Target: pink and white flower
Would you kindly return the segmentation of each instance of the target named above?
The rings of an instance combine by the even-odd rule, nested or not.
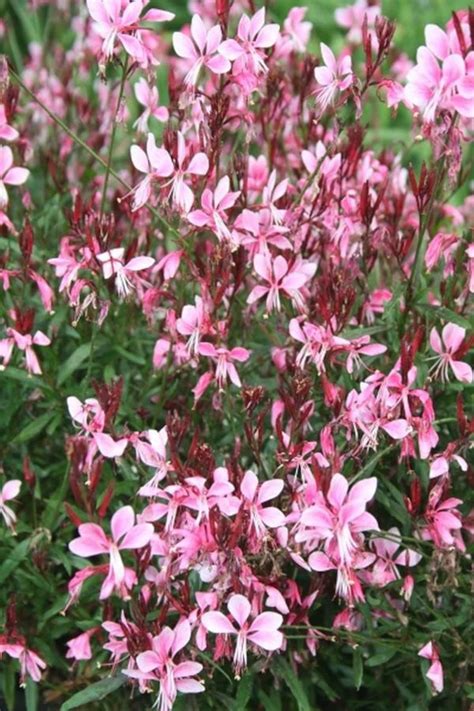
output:
[[[99,525],[92,523],[81,524],[78,529],[79,537],[69,543],[69,549],[73,554],[83,557],[90,557],[100,555],[109,555],[109,571],[100,591],[100,599],[104,599],[110,596],[113,590],[121,587],[125,578],[125,568],[119,551],[140,549],[149,544],[155,528],[149,523],[135,524],[135,515],[131,506],[124,506],[113,515],[111,521],[111,527],[112,537],[108,537]]]
[[[279,613],[271,612],[264,612],[258,615],[250,623],[251,606],[247,598],[239,594],[230,596],[227,606],[230,615],[237,624],[236,627],[222,612],[216,611],[205,612],[202,616],[202,623],[207,630],[215,634],[228,634],[237,636],[236,646],[234,656],[234,665],[238,676],[247,665],[247,642],[268,651],[274,651],[282,647],[284,636],[279,630],[283,622],[283,617]]]
[[[195,86],[201,69],[205,67],[215,74],[222,74],[228,72],[231,67],[230,61],[217,52],[222,39],[222,32],[219,25],[214,25],[208,30],[199,15],[194,14],[191,21],[191,38],[180,31],[173,33],[173,46],[176,53],[179,57],[189,60],[191,66],[184,79],[187,85]]]
[[[465,329],[453,323],[449,323],[444,326],[440,339],[437,329],[433,328],[430,334],[430,344],[432,349],[440,356],[434,366],[432,367],[433,377],[440,376],[443,381],[449,380],[449,368],[451,369],[456,379],[467,384],[472,382],[472,369],[470,365],[458,359],[456,355],[464,341],[466,333]]]

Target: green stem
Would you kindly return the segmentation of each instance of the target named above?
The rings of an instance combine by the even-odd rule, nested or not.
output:
[[[47,107],[23,82],[17,73],[9,66],[9,72],[11,76],[25,93],[29,95],[32,100],[36,102],[51,119],[56,124],[78,145],[86,151],[97,162],[107,169],[107,162],[86,143],[73,131],[66,125],[64,121]],[[156,209],[150,205],[146,204],[147,209],[176,237],[180,238],[180,233],[162,217]],[[123,178],[109,166],[109,173],[129,192],[133,189]]]
[[[107,160],[106,170],[102,194],[100,210],[100,223],[104,213],[107,191],[111,169],[111,165],[116,134],[118,124],[117,119],[124,93],[125,86],[128,70],[128,55],[123,68],[116,108],[113,120],[113,124]]]

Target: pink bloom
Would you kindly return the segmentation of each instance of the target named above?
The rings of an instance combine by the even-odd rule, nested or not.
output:
[[[0,140],[7,141],[14,141],[20,136],[17,130],[10,126],[9,126],[6,115],[5,106],[2,104],[0,104]]]
[[[326,44],[321,43],[321,52],[324,63],[324,66],[315,67],[314,74],[316,81],[320,87],[315,93],[322,112],[332,103],[338,91],[343,91],[350,87],[353,81],[352,64],[350,55],[343,55],[337,61],[332,51]]]
[[[90,644],[91,637],[96,633],[97,629],[95,627],[69,640],[67,643],[68,650],[65,657],[77,661],[92,659],[92,652]]]
[[[346,478],[340,474],[335,474],[332,478],[325,500],[321,500],[303,511],[301,517],[300,524],[303,530],[297,534],[297,540],[324,540],[326,553],[334,552],[342,564],[350,564],[351,560],[357,549],[358,545],[354,536],[365,530],[378,530],[377,520],[365,510],[367,504],[374,496],[377,486],[377,479],[373,477],[361,481],[353,485],[349,492],[349,484]]]
[[[184,336],[188,336],[187,348],[191,354],[196,355],[198,354],[201,336],[206,332],[209,327],[209,317],[206,312],[203,300],[200,296],[195,296],[195,305],[185,305],[182,310],[181,317],[176,320],[176,328],[179,333]]]
[[[307,12],[307,7],[292,7],[289,11],[283,25],[283,31],[278,41],[276,49],[278,56],[286,55],[293,51],[302,53],[306,50],[313,24],[303,20]]]
[[[11,149],[7,146],[0,146],[0,211],[7,207],[9,200],[5,185],[11,185],[16,186],[24,184],[28,178],[30,173],[27,169],[13,166],[13,154]]]
[[[19,493],[21,485],[21,480],[10,480],[4,484],[2,489],[0,492],[0,514],[3,516],[6,526],[12,530],[14,529],[16,521],[16,516],[12,509],[4,503],[15,498]]]
[[[379,5],[371,5],[365,0],[357,0],[354,4],[346,7],[336,9],[335,14],[336,23],[349,31],[347,37],[349,41],[357,44],[362,41],[362,28],[366,17],[368,27],[374,27],[376,17],[380,15],[381,10]]]
[[[141,77],[134,87],[135,95],[137,100],[145,109],[134,125],[140,133],[144,133],[148,132],[148,122],[150,117],[154,117],[161,122],[167,122],[169,115],[168,109],[164,106],[160,106],[159,101],[159,94],[156,86],[150,86],[144,77]]]
[[[441,693],[444,687],[443,672],[443,668],[439,656],[438,650],[435,644],[430,641],[419,650],[418,655],[430,661],[431,663],[426,675],[431,682],[433,689],[436,693]]]
[[[247,71],[255,75],[268,70],[264,60],[262,50],[270,48],[277,42],[280,27],[276,24],[265,25],[265,9],[261,8],[251,19],[245,13],[240,20],[237,32],[237,40],[228,39],[221,43],[218,49],[219,53],[234,63],[233,73],[239,74]]]
[[[247,303],[252,304],[267,294],[266,307],[268,312],[274,310],[281,311],[280,291],[297,302],[302,301],[299,291],[311,278],[316,270],[316,265],[308,263],[295,263],[290,269],[286,259],[279,254],[273,261],[271,255],[267,254],[256,254],[253,261],[254,268],[258,275],[267,282],[267,286],[257,286],[253,288],[247,299]]]
[[[143,173],[147,176],[131,191],[134,196],[132,211],[135,211],[142,207],[149,199],[151,192],[151,185],[153,180],[171,176],[174,170],[174,164],[167,150],[162,148],[157,148],[155,138],[150,132],[147,140],[146,153],[137,145],[133,145],[130,150],[132,163],[138,171]]]
[[[136,272],[148,269],[156,262],[152,257],[133,257],[125,265],[123,261],[125,248],[115,248],[97,255],[97,259],[101,264],[104,278],[108,279],[114,276],[116,289],[120,299],[124,299],[130,294],[134,287],[132,281]]]
[[[462,526],[461,514],[456,507],[463,503],[462,500],[452,497],[442,500],[443,490],[443,483],[436,485],[431,491],[429,496],[427,508],[424,513],[424,517],[426,522],[426,527],[422,532],[424,538],[433,540],[434,544],[439,548],[457,546],[463,549],[463,543],[455,538]]]
[[[274,612],[262,612],[250,624],[248,620],[251,612],[251,606],[248,600],[242,595],[237,594],[230,597],[227,606],[230,614],[239,627],[237,627],[222,613],[217,611],[204,613],[202,617],[202,623],[206,629],[215,634],[226,634],[237,635],[237,639],[234,657],[234,664],[238,675],[247,665],[247,641],[267,651],[274,651],[280,648],[283,642],[283,634],[278,630],[284,621],[282,615]]]
[[[197,82],[198,76],[202,67],[206,67],[215,74],[221,74],[229,71],[231,67],[229,60],[217,53],[222,37],[222,32],[219,25],[215,25],[207,30],[200,16],[196,14],[192,16],[191,27],[191,38],[181,32],[173,32],[173,46],[176,53],[181,57],[190,61],[191,66],[185,78],[185,83],[194,86]]]
[[[417,52],[417,64],[410,71],[407,76],[407,84],[405,88],[405,98],[414,105],[422,110],[424,120],[429,123],[433,122],[438,109],[453,109],[459,112],[463,117],[474,118],[474,107],[473,103],[474,93],[473,83],[474,61],[474,54],[470,53],[465,59],[458,53],[451,54],[448,36],[438,27],[434,25],[428,25],[425,29],[425,35],[427,46],[420,47]]]
[[[370,583],[374,585],[383,586],[401,578],[397,566],[403,566],[412,567],[418,564],[422,557],[419,553],[410,549],[405,549],[399,550],[401,543],[400,531],[395,527],[388,529],[389,538],[376,538],[372,539],[371,543],[377,555],[377,559],[372,570],[368,576]]]
[[[101,588],[100,599],[104,599],[110,596],[114,588],[120,588],[125,578],[125,568],[120,555],[121,550],[142,548],[149,543],[154,531],[153,525],[146,523],[134,525],[135,516],[131,506],[124,506],[113,515],[111,521],[112,538],[107,537],[99,525],[92,523],[86,523],[79,526],[79,537],[70,542],[69,549],[73,554],[84,557],[108,554],[110,559],[109,564],[109,572]]]
[[[126,52],[135,60],[140,63],[146,63],[146,50],[137,34],[140,21],[164,22],[174,19],[174,13],[158,10],[150,10],[141,19],[140,16],[145,4],[145,0],[135,0],[125,4],[120,0],[87,0],[87,6],[94,23],[94,29],[103,40],[102,51],[104,57],[107,62],[112,58],[116,45],[117,40],[121,43]]]
[[[123,672],[128,676],[137,679],[155,681],[159,682],[159,692],[157,702],[160,711],[170,711],[174,703],[178,692],[185,693],[199,693],[204,691],[204,685],[193,677],[201,672],[203,666],[196,662],[189,661],[175,662],[174,657],[189,643],[191,636],[191,628],[187,619],[176,625],[174,630],[166,626],[157,636],[152,638],[152,649],[139,654],[136,659],[137,669],[130,669]]]
[[[455,377],[459,382],[472,383],[472,368],[466,363],[457,359],[456,354],[460,348],[465,338],[465,329],[453,323],[448,323],[443,327],[441,339],[435,327],[430,334],[430,344],[432,349],[440,356],[432,369],[434,378],[440,376],[443,381],[449,380],[448,370],[450,367]]]
[[[283,525],[285,521],[285,515],[277,508],[272,506],[264,508],[263,504],[270,500],[280,495],[284,486],[283,480],[279,479],[268,480],[260,484],[258,478],[253,471],[248,470],[243,477],[240,487],[240,491],[243,498],[242,509],[248,511],[251,529],[259,541],[265,534],[267,528],[277,528]]]
[[[241,347],[236,347],[230,350],[224,347],[216,347],[212,344],[208,342],[201,342],[198,349],[199,354],[213,359],[216,363],[216,373],[215,375],[219,388],[223,388],[225,386],[228,376],[234,385],[241,387],[241,381],[233,361],[246,362],[250,356],[250,352],[246,349]]]
[[[221,241],[231,240],[231,233],[226,223],[227,219],[225,211],[233,207],[241,191],[233,192],[230,191],[230,180],[228,176],[224,176],[217,185],[214,192],[206,188],[203,192],[201,199],[202,209],[190,212],[187,216],[188,221],[192,224],[198,227],[208,226],[214,232]]]
[[[3,365],[6,366],[10,361],[14,346],[25,352],[26,367],[30,374],[40,375],[42,372],[39,361],[32,346],[49,346],[51,342],[49,338],[41,331],[36,331],[35,335],[20,333],[11,327],[7,331],[7,338],[0,341],[0,355],[3,359]]]

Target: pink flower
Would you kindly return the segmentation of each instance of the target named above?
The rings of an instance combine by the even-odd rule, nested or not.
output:
[[[409,72],[407,76],[407,84],[405,88],[405,98],[414,105],[422,110],[424,120],[430,124],[434,121],[437,110],[443,108],[457,110],[464,118],[474,118],[474,90],[473,86],[474,66],[474,53],[469,53],[465,60],[459,53],[452,53],[448,36],[438,27],[434,25],[428,25],[425,29],[425,37],[427,46],[420,47],[417,52],[417,64]]]
[[[263,504],[270,500],[280,495],[284,486],[283,480],[279,479],[268,480],[260,484],[258,478],[253,471],[248,470],[243,477],[240,487],[240,491],[243,498],[242,509],[248,512],[249,516],[250,527],[259,541],[266,533],[266,528],[277,528],[283,525],[285,521],[285,515],[277,508],[272,506],[264,508]]]
[[[343,91],[350,87],[353,81],[352,64],[350,55],[343,55],[337,61],[331,49],[325,44],[321,42],[321,52],[324,63],[324,66],[315,67],[314,74],[316,81],[320,87],[315,93],[322,112],[332,103],[338,91]]]
[[[365,530],[378,530],[377,520],[365,510],[367,504],[374,496],[377,486],[377,479],[373,477],[361,481],[353,485],[349,492],[349,484],[346,478],[340,474],[335,474],[332,478],[326,497],[303,511],[299,522],[303,530],[297,534],[297,540],[324,540],[326,553],[334,552],[341,563],[349,565],[357,549],[358,545],[354,536]]]
[[[98,35],[103,39],[102,52],[106,62],[112,58],[116,45],[117,40],[121,43],[126,52],[135,60],[140,63],[146,63],[146,50],[137,34],[140,20],[145,21],[160,22],[172,20],[175,15],[167,11],[155,10],[150,10],[141,19],[140,16],[145,5],[145,0],[135,0],[125,4],[120,0],[87,0],[87,6],[94,23],[94,28]]]
[[[200,16],[196,14],[192,16],[191,27],[191,39],[182,32],[173,32],[173,46],[177,55],[190,61],[191,66],[185,77],[185,83],[194,86],[197,82],[198,76],[202,67],[206,67],[215,74],[221,74],[229,71],[231,67],[229,60],[217,53],[222,37],[222,32],[219,25],[215,25],[207,30]]]
[[[443,668],[439,657],[439,653],[436,645],[431,640],[427,644],[422,647],[418,653],[419,656],[429,660],[431,664],[426,674],[427,678],[431,681],[433,689],[436,693],[441,693],[444,687]]]
[[[189,661],[175,662],[174,657],[189,643],[191,636],[191,628],[188,621],[184,620],[176,625],[174,630],[166,626],[157,636],[152,638],[152,649],[138,654],[136,661],[137,669],[123,671],[127,676],[137,679],[155,681],[159,682],[159,692],[157,702],[160,711],[170,711],[175,701],[178,692],[185,693],[199,693],[205,691],[202,683],[193,677],[201,672],[203,666],[196,662]]]
[[[349,31],[347,37],[349,41],[357,44],[362,41],[362,28],[367,17],[368,28],[374,26],[376,17],[380,15],[381,10],[379,5],[371,5],[365,0],[357,0],[354,4],[346,7],[336,9],[335,14],[336,23]]]
[[[212,344],[208,342],[201,342],[198,349],[199,354],[213,359],[216,363],[216,373],[215,375],[219,388],[223,388],[227,381],[228,376],[232,383],[240,388],[242,384],[236,368],[233,361],[246,362],[250,356],[250,352],[246,349],[241,347],[236,347],[230,350],[224,347],[216,347]]]
[[[116,289],[120,299],[124,299],[130,294],[134,287],[132,281],[136,272],[148,269],[156,262],[152,257],[134,257],[124,264],[123,260],[125,251],[124,248],[115,248],[99,254],[96,259],[101,263],[104,279],[108,279],[114,276]]]
[[[145,109],[141,115],[136,121],[134,125],[138,131],[144,133],[148,132],[148,122],[150,117],[154,117],[161,122],[167,122],[169,115],[168,109],[164,106],[159,106],[159,93],[156,86],[150,86],[144,77],[141,77],[134,87],[135,96],[137,100]]]
[[[0,210],[5,209],[8,205],[9,200],[5,185],[11,185],[16,186],[24,184],[28,178],[30,173],[27,169],[13,166],[13,154],[11,149],[7,146],[0,146]]]
[[[130,150],[132,163],[137,170],[147,176],[131,191],[134,196],[132,210],[135,211],[142,207],[149,199],[151,192],[151,185],[153,180],[168,177],[172,175],[174,170],[174,164],[167,150],[162,148],[157,148],[155,138],[150,132],[147,140],[146,153],[137,145],[133,145]]]
[[[439,548],[456,546],[462,549],[463,545],[462,541],[457,540],[457,535],[462,527],[461,513],[455,508],[462,503],[462,500],[452,497],[442,500],[443,492],[443,483],[434,486],[430,493],[427,507],[424,513],[424,517],[426,522],[426,527],[422,532],[423,538],[433,540],[434,544]]]
[[[215,634],[226,634],[237,635],[237,639],[234,657],[235,670],[238,675],[247,665],[247,641],[267,651],[275,651],[283,645],[283,635],[279,630],[283,622],[283,617],[279,613],[271,612],[260,613],[250,624],[248,620],[251,612],[251,606],[248,600],[241,594],[231,595],[227,605],[228,611],[237,624],[237,628],[223,613],[216,611],[207,612],[202,615],[202,623],[207,630]]]
[[[197,355],[202,334],[207,331],[209,318],[206,312],[203,300],[200,296],[195,296],[195,305],[185,305],[182,310],[181,317],[176,320],[176,328],[179,333],[184,336],[188,336],[187,348],[190,354]]]
[[[12,530],[14,530],[16,520],[16,516],[12,509],[4,503],[15,498],[19,493],[21,485],[21,480],[10,480],[4,484],[0,494],[0,514],[3,516],[6,526]]]
[[[456,354],[459,350],[465,338],[466,333],[465,329],[453,323],[448,323],[443,327],[441,339],[435,327],[432,329],[430,335],[430,344],[432,349],[440,356],[432,369],[434,378],[440,376],[443,381],[449,380],[448,370],[451,369],[456,379],[467,384],[472,382],[472,368],[466,363],[457,359]]]
[[[15,141],[19,136],[18,131],[9,125],[8,122],[4,105],[0,103],[0,140],[7,141]]]
[[[228,39],[221,43],[218,49],[219,53],[234,63],[233,73],[239,74],[247,71],[255,75],[268,70],[264,60],[262,50],[270,48],[277,42],[280,27],[276,24],[265,25],[265,9],[261,8],[251,19],[245,13],[240,20],[237,32],[237,40]]]
[[[146,174],[145,178],[133,191],[135,195],[133,206],[134,211],[143,206],[149,198],[151,190],[151,183],[153,179],[172,176],[166,185],[172,184],[171,195],[175,206],[186,213],[190,212],[194,199],[193,191],[184,181],[185,176],[197,175],[201,176],[206,175],[209,169],[209,161],[205,153],[199,152],[193,155],[189,161],[186,155],[186,147],[183,133],[177,132],[177,167],[176,170],[172,158],[166,149],[156,147],[154,136],[149,134],[147,144],[147,154],[138,146],[134,145],[131,149],[132,161],[137,170]]]
[[[312,22],[303,21],[308,9],[305,7],[292,7],[289,11],[283,25],[283,32],[280,37],[276,49],[278,56],[286,55],[293,51],[302,53],[305,52],[310,37],[312,26]]]
[[[224,176],[217,185],[214,192],[206,188],[203,192],[201,199],[202,209],[191,211],[187,216],[188,221],[192,224],[198,227],[208,226],[215,233],[220,241],[231,240],[231,233],[226,223],[227,219],[225,211],[233,207],[241,192],[230,192],[230,180],[228,176]]]
[[[296,262],[290,268],[286,259],[279,254],[273,261],[271,255],[267,254],[256,254],[253,261],[254,268],[258,275],[267,282],[268,286],[259,285],[253,288],[247,299],[247,304],[252,304],[267,294],[266,303],[267,312],[270,312],[275,309],[281,311],[280,291],[297,302],[302,301],[299,291],[316,272],[316,265],[308,263]]]
[[[101,527],[93,523],[81,524],[78,529],[79,537],[70,542],[69,549],[73,554],[84,557],[108,554],[110,559],[109,564],[109,572],[101,588],[100,599],[104,599],[110,596],[114,588],[120,588],[125,578],[125,568],[120,555],[121,550],[142,548],[149,543],[154,531],[153,525],[146,523],[134,525],[135,516],[131,506],[123,506],[112,516],[111,523],[112,538],[107,537]]]
[[[77,661],[92,659],[92,652],[90,644],[91,637],[94,635],[98,628],[95,627],[71,639],[66,643],[68,650],[65,657]]]
[[[3,366],[7,366],[10,361],[14,346],[25,353],[26,366],[29,373],[37,375],[43,374],[33,346],[49,346],[51,342],[49,338],[41,331],[36,331],[35,335],[20,333],[11,327],[7,331],[7,338],[0,341],[0,355],[3,359]]]

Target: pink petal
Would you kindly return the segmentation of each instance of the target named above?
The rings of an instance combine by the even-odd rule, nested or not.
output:
[[[209,216],[202,210],[195,210],[188,213],[187,218],[190,223],[198,227],[203,227],[209,223]]]
[[[240,362],[245,362],[249,359],[250,355],[250,351],[245,348],[241,347],[235,347],[230,351],[229,355],[231,358]]]
[[[202,175],[206,175],[209,169],[209,161],[207,157],[204,153],[201,152],[194,155],[188,167],[186,172],[191,174]]]
[[[327,494],[327,498],[330,504],[337,509],[341,507],[346,497],[349,485],[347,479],[337,472],[331,479],[329,489]]]
[[[428,24],[425,28],[425,34],[426,44],[428,48],[437,58],[442,60],[446,58],[450,52],[449,47],[448,35],[439,27],[433,24]]]
[[[279,24],[268,24],[261,30],[256,39],[253,45],[258,48],[269,48],[273,46],[278,39],[279,35]]]
[[[278,631],[269,631],[263,630],[249,634],[248,639],[254,644],[268,651],[274,651],[281,648],[284,638],[282,633]]]
[[[109,548],[108,543],[105,537],[105,534],[102,534],[102,538],[98,537],[82,537],[74,539],[69,543],[69,549],[72,553],[81,557],[86,557],[98,555],[107,552]]]
[[[258,615],[252,623],[249,629],[249,634],[259,631],[267,631],[272,632],[277,630],[283,623],[283,618],[281,614],[274,612],[267,611]]]
[[[247,620],[249,616],[251,611],[251,607],[249,601],[243,595],[237,594],[231,597],[228,602],[227,606],[230,613],[237,622],[241,628],[243,627]]]
[[[201,693],[205,691],[204,685],[196,680],[192,679],[176,679],[176,689],[182,693]]]
[[[468,383],[472,383],[473,378],[472,373],[472,369],[470,365],[461,361],[450,360],[450,365],[453,372],[457,380],[461,382]]]
[[[204,54],[204,50],[206,45],[207,31],[205,26],[200,16],[196,14],[192,16],[191,25],[191,33],[194,40],[196,44],[200,51],[200,54]]]
[[[135,517],[133,509],[131,506],[124,506],[115,512],[111,520],[111,529],[114,541],[118,543],[121,538],[134,526]]]
[[[140,524],[135,526],[128,532],[120,545],[120,549],[139,549],[149,544],[154,532],[154,528],[152,524],[148,523]]]
[[[1,496],[0,498],[4,501],[10,500],[16,497],[20,491],[21,485],[21,480],[11,480],[6,482],[3,487],[1,491]]]
[[[222,633],[229,634],[235,634],[237,631],[227,617],[222,612],[208,612],[201,616],[202,623],[207,630],[213,633],[218,634]]]
[[[136,169],[141,172],[146,174],[150,171],[150,167],[147,156],[144,150],[137,145],[132,145],[130,150],[131,158],[133,164]]]
[[[443,353],[443,349],[441,339],[435,327],[431,329],[430,335],[430,339],[429,337],[431,347],[436,353],[441,354]]]
[[[445,345],[447,349],[450,353],[454,353],[458,350],[464,340],[466,331],[465,329],[453,323],[449,323],[444,326],[442,333],[442,338]]]
[[[349,502],[361,501],[365,505],[374,497],[377,487],[378,481],[376,477],[369,477],[371,478],[364,479],[356,483],[351,489],[349,495]]]
[[[336,567],[325,553],[316,551],[312,553],[309,557],[308,562],[312,569],[318,572],[323,572],[336,569]]]
[[[278,508],[274,507],[268,507],[260,509],[259,514],[261,519],[265,525],[269,528],[277,528],[284,525],[285,521],[285,516]]]
[[[139,271],[147,269],[153,266],[155,262],[154,258],[148,257],[143,256],[141,257],[135,257],[130,260],[125,266],[126,270],[135,271]]]
[[[115,441],[113,439],[110,435],[103,433],[94,433],[94,439],[101,454],[107,458],[113,458],[122,456],[127,446],[128,442],[126,438]]]
[[[258,479],[254,472],[248,470],[245,474],[240,485],[240,491],[245,498],[249,501],[253,501],[255,497],[258,486]]]
[[[465,73],[465,64],[463,59],[460,55],[454,54],[449,56],[444,60],[442,70],[443,80],[446,86],[452,86],[461,79],[462,79]]]
[[[136,659],[138,668],[143,672],[147,673],[151,672],[160,667],[160,659],[155,651],[149,650],[139,654]]]
[[[7,184],[16,186],[21,185],[26,182],[30,174],[30,171],[24,168],[18,167],[14,167],[9,170],[3,178],[3,182]]]
[[[190,661],[186,661],[176,665],[173,670],[173,674],[176,679],[180,679],[186,677],[194,676],[200,673],[203,669],[203,665],[199,663]],[[173,655],[176,653],[173,647]],[[188,624],[189,629],[190,631],[189,622]],[[190,638],[189,636],[188,642]]]
[[[172,656],[173,656],[187,645],[190,640],[191,636],[191,628],[190,624],[188,620],[184,620],[178,624],[174,631],[174,638],[172,646]],[[197,671],[192,672],[188,675],[193,675],[199,673],[200,669]],[[190,665],[194,663],[189,662]]]
[[[392,438],[397,439],[402,439],[410,433],[411,429],[407,421],[403,419],[397,419],[399,420],[394,420],[382,425],[382,429],[388,433]]]
[[[265,481],[260,487],[257,498],[257,502],[261,504],[276,497],[280,495],[284,487],[284,482],[280,479],[274,479],[269,481]]]
[[[149,22],[162,22],[174,20],[175,14],[171,12],[158,9],[149,9],[143,17],[142,20]]]
[[[221,43],[218,48],[218,52],[230,61],[234,61],[244,53],[244,49],[236,41],[232,39],[228,39]]]

